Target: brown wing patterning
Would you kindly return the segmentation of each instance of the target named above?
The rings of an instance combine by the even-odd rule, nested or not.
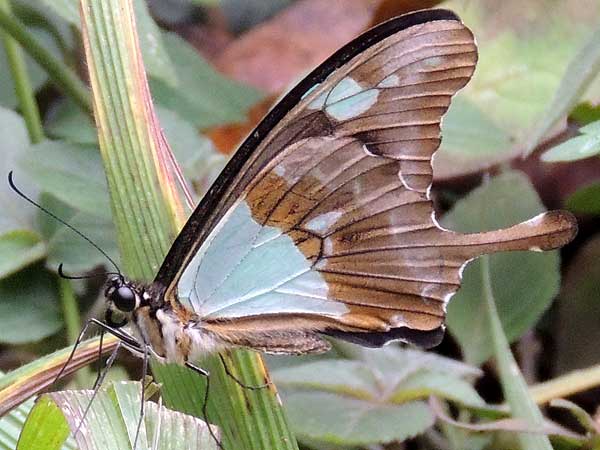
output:
[[[557,248],[570,240],[575,232],[574,219],[566,212],[551,212],[505,230],[465,235],[442,229],[436,222],[429,193],[432,181],[432,157],[440,143],[440,123],[453,95],[470,80],[478,55],[472,33],[450,13],[421,14],[408,25],[366,46],[311,89],[277,123],[239,167],[240,174],[222,196],[219,207],[223,211],[238,201],[246,202],[256,223],[285,231],[328,285],[327,299],[345,304],[348,312],[336,318],[305,314],[285,314],[269,317],[258,315],[208,324],[212,330],[232,342],[252,346],[242,329],[275,333],[293,321],[298,331],[330,334],[366,345],[380,345],[394,338],[429,346],[437,343],[442,336],[446,304],[459,287],[462,268],[467,261],[479,255],[498,251]],[[221,218],[213,215],[204,221],[214,224]],[[268,350],[268,345],[257,340],[257,347]]]

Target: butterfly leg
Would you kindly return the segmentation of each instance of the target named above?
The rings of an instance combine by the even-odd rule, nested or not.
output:
[[[68,357],[51,384],[52,386],[61,378],[65,371],[72,361],[75,355],[76,350],[84,338],[90,325],[93,323],[93,319],[91,319],[86,321],[73,345],[73,348]]]
[[[206,379],[206,387],[204,395],[204,399],[202,407],[202,411],[203,419],[207,425],[209,433],[220,449],[225,450],[224,449],[219,439],[216,435],[209,422],[208,417],[208,404],[210,384],[210,374],[207,370],[197,366],[187,361],[184,365],[188,368]]]
[[[162,424],[162,410],[163,406],[162,401],[162,397],[159,397],[158,401],[157,416],[157,423],[154,434],[152,442],[152,445],[151,449],[154,450],[158,450],[160,432]]]
[[[89,402],[84,411],[79,424],[73,434],[75,437],[80,430],[91,408],[93,402],[109,370],[112,366],[117,356],[119,350],[123,344],[122,342],[118,342],[117,345],[107,360],[105,368],[99,374],[94,384],[94,388]]]
[[[99,340],[98,353],[98,361],[100,362],[102,361],[103,347],[105,333],[105,329],[101,329]],[[96,390],[99,386],[100,380],[102,373],[101,364],[98,364],[98,369],[96,378],[93,385],[92,390]]]
[[[116,360],[120,348],[126,348],[134,353],[138,353],[142,350],[138,342],[130,335],[124,331],[113,328],[96,319],[89,319],[86,323],[75,344],[75,348],[82,339],[90,324],[95,324],[99,326],[102,332],[100,342],[99,352],[101,352],[103,337],[106,332],[112,334],[120,339],[115,348],[107,360],[103,370],[99,370],[98,375],[94,383],[92,396],[83,414],[80,422],[73,435],[75,436],[81,428],[90,410],[94,400],[101,387],[108,372]],[[68,365],[69,359],[66,364]]]
[[[92,323],[98,326],[102,330],[103,330],[119,339],[123,344],[127,344],[125,347],[131,350],[139,353],[143,353],[142,345],[130,334],[118,328],[110,326],[103,322],[94,318],[88,319],[88,323]]]
[[[142,423],[144,418],[145,412],[145,396],[146,384],[145,382],[148,371],[148,362],[149,354],[147,345],[145,345],[143,355],[142,375],[141,392],[141,399],[140,406],[139,419],[137,424],[133,447],[133,450],[136,450]]]
[[[219,357],[221,361],[225,371],[228,376],[238,384],[241,388],[251,390],[258,390],[266,388],[272,383],[269,382],[265,383],[261,385],[255,386],[248,385],[244,383],[232,374],[229,369],[223,356],[219,352]]]
[[[139,352],[141,348],[139,344],[135,338],[127,333],[112,327],[94,318],[92,318],[86,321],[73,345],[73,348],[67,359],[57,374],[51,385],[54,385],[62,376],[74,358],[76,350],[83,340],[89,328],[93,324],[99,326],[102,331],[110,333],[119,339],[123,343],[126,348]],[[101,339],[101,343],[99,349],[100,354],[102,350],[102,336]],[[94,387],[97,386],[95,382]]]

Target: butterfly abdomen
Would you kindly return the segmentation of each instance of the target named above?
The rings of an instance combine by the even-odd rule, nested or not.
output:
[[[155,355],[169,363],[183,364],[196,361],[202,357],[215,352],[223,348],[224,344],[211,332],[202,328],[198,322],[179,317],[171,308],[159,308],[153,315],[141,307],[134,317],[134,322],[142,341],[150,346]]]
[[[262,323],[257,324],[253,321],[237,321],[234,328],[226,321],[207,322],[206,328],[232,347],[245,347],[273,354],[297,354],[320,353],[330,350],[329,343],[310,330],[310,322],[302,317],[281,317],[272,316],[260,318]]]

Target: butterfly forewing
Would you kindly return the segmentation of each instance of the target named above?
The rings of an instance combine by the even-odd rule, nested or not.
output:
[[[534,246],[526,240],[537,223],[508,238],[503,234],[458,235],[438,227],[429,195],[432,179],[431,157],[440,144],[440,123],[453,95],[469,81],[478,58],[472,33],[451,13],[440,10],[413,14],[382,25],[341,50],[289,94],[243,146],[197,210],[175,244],[156,280],[167,286],[167,298],[176,299],[199,316],[204,326],[228,342],[269,350],[286,351],[284,340],[289,339],[289,351],[300,350],[292,343],[294,335],[306,341],[312,331],[331,334],[366,344],[380,345],[391,338],[431,345],[441,337],[446,302],[460,286],[460,270],[467,261],[480,253]],[[300,351],[321,348],[313,341]],[[542,234],[553,231],[547,225]]]

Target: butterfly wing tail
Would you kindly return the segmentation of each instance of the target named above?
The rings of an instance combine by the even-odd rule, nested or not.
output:
[[[466,259],[470,259],[481,255],[507,251],[545,251],[559,248],[570,242],[575,236],[577,232],[577,223],[575,217],[570,213],[561,209],[543,213],[531,219],[508,228],[473,234],[458,234],[452,244],[458,246]]]

